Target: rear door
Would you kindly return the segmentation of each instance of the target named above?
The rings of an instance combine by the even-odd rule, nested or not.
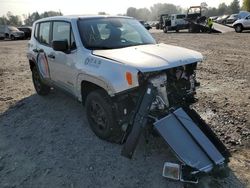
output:
[[[53,79],[51,76],[51,72],[49,64],[48,54],[50,54],[53,50],[51,46],[51,22],[49,21],[45,21],[47,22],[41,22],[37,24],[36,23],[35,32],[35,37],[37,41],[36,45],[34,46],[33,51],[36,55],[36,59],[38,67],[40,74],[45,80],[49,80]]]

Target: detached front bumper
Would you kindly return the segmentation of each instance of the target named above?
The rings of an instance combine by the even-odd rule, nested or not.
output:
[[[230,154],[224,145],[210,128],[193,109],[185,108],[178,108],[169,112],[168,115],[159,120],[155,120],[154,127],[172,150],[180,162],[179,164],[165,163],[163,172],[163,176],[176,180],[195,183],[197,182],[200,175],[211,173],[216,169],[220,169],[225,167],[229,161]],[[122,151],[122,155],[131,159],[134,152],[140,136],[147,124],[147,120],[149,117],[150,108],[157,92],[155,87],[151,84],[149,84],[145,91],[144,95],[140,101],[131,122],[131,127],[128,133],[127,139]]]
[[[179,175],[179,180],[190,182],[196,182],[196,177],[203,173],[211,173],[215,169],[219,169],[225,166],[229,161],[230,154],[226,148],[223,144],[209,127],[200,117],[194,110],[189,109],[185,109],[179,108],[165,117],[158,121],[153,124],[157,130],[181,162],[179,169],[181,175]],[[164,165],[166,169],[169,165]],[[184,170],[188,168],[188,175],[186,170]]]

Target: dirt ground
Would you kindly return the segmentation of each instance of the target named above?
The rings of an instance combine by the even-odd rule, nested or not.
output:
[[[152,188],[171,187],[183,187],[183,184],[165,179],[161,176],[163,162],[176,160],[167,147],[160,138],[152,138],[148,144],[142,139],[137,149],[133,160],[128,160],[120,155],[122,146],[108,143],[97,138],[89,128],[85,114],[85,109],[76,101],[67,95],[55,90],[47,97],[41,97],[36,94],[33,87],[29,67],[26,56],[27,41],[0,41],[0,187],[8,188],[13,187],[42,187],[67,187],[71,188],[86,187],[96,188],[101,187],[148,187]],[[198,102],[194,107],[211,126],[217,134],[230,150],[232,154],[229,177],[225,179],[204,178],[203,182],[207,182],[208,187],[250,187],[250,143],[250,86],[250,33],[204,34],[172,33],[165,34],[161,32],[154,32],[154,37],[160,42],[181,46],[199,51],[206,57],[206,61],[199,65],[197,76],[201,86],[198,90]]]

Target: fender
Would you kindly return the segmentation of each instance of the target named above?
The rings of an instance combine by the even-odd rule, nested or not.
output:
[[[92,83],[102,88],[112,97],[115,95],[115,91],[114,89],[109,82],[102,77],[98,77],[98,78],[94,76],[90,75],[86,73],[81,73],[79,74],[78,74],[76,82],[76,95],[79,101],[82,101],[81,89],[81,85],[82,81],[87,81]]]

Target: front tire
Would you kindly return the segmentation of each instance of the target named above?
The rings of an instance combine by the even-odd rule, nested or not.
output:
[[[242,24],[241,26],[240,24],[235,26],[235,30],[237,33],[241,33],[243,30]]]
[[[37,94],[43,96],[48,95],[50,91],[50,87],[43,83],[37,68],[35,67],[33,67],[32,72],[32,78],[35,90],[36,90]]]
[[[107,141],[116,143],[120,143],[122,138],[122,132],[121,127],[119,127],[115,119],[114,114],[112,108],[112,102],[110,98],[106,92],[103,90],[99,89],[93,91],[89,94],[88,95],[86,101],[86,111],[87,117],[90,127],[95,134],[100,138]]]

